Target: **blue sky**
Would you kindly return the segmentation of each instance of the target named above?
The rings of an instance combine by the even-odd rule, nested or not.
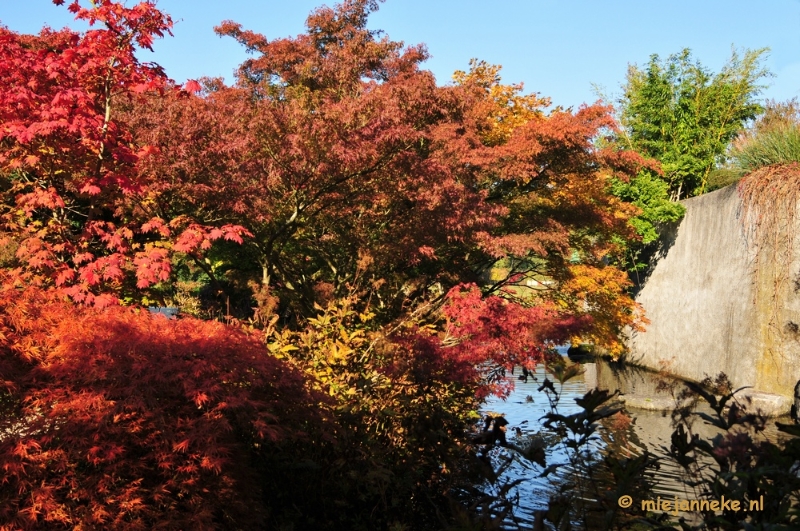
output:
[[[471,57],[502,65],[504,82],[524,82],[526,91],[535,91],[563,106],[575,106],[598,99],[592,85],[600,86],[609,96],[619,93],[629,63],[644,65],[653,52],[665,57],[686,47],[708,68],[717,72],[730,56],[733,45],[738,49],[770,47],[771,53],[764,64],[774,75],[762,97],[783,100],[800,96],[800,0],[771,0],[760,2],[737,0],[694,0],[690,1],[610,0],[604,2],[584,0],[387,0],[370,19],[370,28],[384,30],[394,40],[401,40],[408,44],[425,43],[432,57],[426,65],[442,84],[448,82],[454,70],[466,68]],[[213,26],[228,18],[271,38],[290,36],[303,32],[306,15],[323,0],[160,0],[158,5],[175,19],[174,37],[156,42],[155,53],[143,52],[141,59],[160,63],[171,77],[179,82],[202,76],[223,76],[231,82],[233,70],[246,56],[241,47],[231,39],[214,36]],[[45,23],[52,27],[75,26],[65,6],[57,7],[48,0],[1,0],[0,22],[14,31],[35,34]]]

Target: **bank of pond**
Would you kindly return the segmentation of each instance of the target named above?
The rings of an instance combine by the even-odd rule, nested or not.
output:
[[[753,446],[739,434],[747,431],[754,442],[782,448],[793,437],[778,429],[778,425],[791,426],[791,418],[763,419],[747,416],[732,399],[723,408],[715,402],[718,412],[695,393],[686,392],[686,382],[636,367],[595,358],[570,361],[564,348],[558,349],[566,363],[554,373],[540,364],[533,372],[517,369],[504,377],[515,384],[508,398],[490,397],[485,403],[473,440],[478,446],[478,455],[487,465],[487,478],[475,488],[486,496],[475,508],[504,529],[593,529],[627,529],[680,528],[680,523],[702,529],[718,513],[736,521],[730,506],[731,493],[738,492],[737,506],[754,503],[739,513],[743,527],[764,505],[764,493],[759,481],[770,479],[749,477],[759,472],[759,457],[734,455],[737,450],[730,440]],[[729,501],[714,511],[708,485],[719,483],[717,499],[727,493]],[[727,475],[744,476],[742,491]],[[731,421],[733,425],[712,425]],[[778,505],[787,501],[770,500]]]

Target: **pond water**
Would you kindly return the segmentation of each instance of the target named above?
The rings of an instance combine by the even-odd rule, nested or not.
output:
[[[666,456],[673,430],[672,419],[669,411],[639,409],[666,403],[675,403],[672,393],[683,388],[680,381],[661,377],[646,370],[609,364],[601,360],[583,364],[583,373],[567,381],[563,386],[554,381],[555,388],[560,394],[558,413],[569,416],[582,410],[574,401],[592,389],[621,390],[620,400],[629,402],[625,410],[632,420],[615,438],[617,444],[622,440],[624,451],[636,456],[646,450],[657,456]],[[546,375],[544,367],[540,365],[527,382],[518,380],[519,372],[505,377],[514,381],[514,391],[504,400],[492,396],[483,407],[483,414],[503,415],[508,422],[507,435],[510,446],[529,444],[532,436],[542,442],[544,415],[552,411],[546,393],[538,391]],[[508,521],[507,529],[533,529],[535,513],[547,509],[549,499],[554,492],[553,482],[574,473],[567,465],[548,477],[540,477],[545,467],[523,458],[514,449],[497,447],[491,450],[490,454],[495,466],[511,457],[512,461],[500,479],[508,481],[523,479],[511,492],[512,497],[520,496],[513,520]],[[663,460],[660,469],[653,473],[654,495],[667,499],[698,499],[698,495],[681,481],[682,469],[671,460]],[[544,438],[548,464],[568,461],[567,450],[553,439]],[[704,438],[719,432],[697,419],[692,428]],[[774,441],[783,438],[771,421],[762,436]],[[592,444],[593,451],[600,451],[605,443],[600,439]],[[697,410],[711,412],[707,406],[699,406]],[[566,355],[566,347],[558,349],[562,355]]]

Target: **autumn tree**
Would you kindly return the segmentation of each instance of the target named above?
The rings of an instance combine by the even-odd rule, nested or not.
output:
[[[521,85],[502,85],[498,67],[474,61],[470,71],[457,74],[456,85],[438,87],[431,73],[420,68],[427,54],[422,46],[407,47],[365,27],[368,16],[378,3],[351,0],[335,8],[321,8],[308,17],[306,34],[271,41],[232,22],[222,23],[217,32],[236,38],[254,55],[240,67],[237,85],[228,88],[218,80],[207,80],[203,93],[186,98],[171,96],[133,107],[126,118],[143,142],[158,147],[158,153],[140,164],[141,179],[153,181],[153,199],[164,221],[190,215],[205,222],[243,226],[253,236],[240,248],[228,248],[213,257],[228,282],[278,297],[282,314],[296,318],[315,314],[314,306],[357,291],[373,303],[383,320],[393,320],[423,299],[438,299],[459,282],[478,282],[494,264],[508,256],[537,267],[520,273],[547,276],[565,288],[539,293],[539,299],[558,300],[573,312],[584,313],[588,307],[599,321],[613,315],[603,341],[614,342],[612,331],[631,321],[631,301],[624,296],[625,279],[605,267],[618,250],[617,240],[634,236],[626,221],[635,211],[607,193],[612,175],[626,181],[643,160],[627,152],[596,148],[592,141],[614,122],[607,107],[592,106],[574,113],[558,110],[548,114],[546,98],[523,94]],[[514,274],[491,289],[496,290],[523,278]],[[603,301],[583,302],[606,289]]]
[[[554,287],[535,290],[532,299],[519,301],[523,304],[555,303],[573,315],[589,317],[592,324],[584,332],[583,339],[603,344],[615,352],[621,351],[620,335],[621,325],[635,323],[633,303],[625,293],[629,283],[624,273],[615,266],[621,264],[626,242],[637,237],[629,221],[638,211],[609,192],[613,182],[629,182],[631,176],[652,164],[633,153],[596,141],[617,128],[609,106],[583,106],[575,113],[561,109],[545,112],[549,100],[522,94],[522,85],[502,86],[498,70],[474,61],[469,73],[457,73],[456,81],[475,98],[469,106],[480,145],[468,152],[470,163],[480,169],[479,182],[490,204],[501,205],[505,210],[498,219],[501,225],[483,240],[480,248],[491,265],[505,259],[511,266],[507,274],[489,289],[500,290],[524,280],[547,281]],[[504,141],[496,142],[498,131],[503,131]]]
[[[100,0],[85,8],[76,0],[68,6],[77,18],[99,27],[80,34],[67,29],[56,31],[45,29],[37,36],[19,35],[5,28],[0,29],[0,183],[0,214],[3,226],[2,244],[15,246],[19,264],[43,274],[74,299],[103,305],[114,301],[126,284],[141,288],[169,278],[171,250],[191,252],[207,248],[212,240],[224,237],[240,241],[241,230],[235,227],[219,227],[212,233],[186,216],[168,226],[137,205],[148,186],[137,175],[137,163],[153,153],[153,147],[137,142],[119,118],[120,107],[146,92],[159,93],[177,91],[157,65],[140,62],[136,56],[136,48],[150,49],[154,40],[170,31],[172,19],[156,9],[153,2],[142,2],[130,8],[109,0]]]

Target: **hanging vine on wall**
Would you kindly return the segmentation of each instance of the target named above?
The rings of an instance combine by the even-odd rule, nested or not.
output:
[[[771,273],[772,277],[768,281],[771,291],[769,298],[771,309],[768,324],[770,329],[779,331],[778,317],[780,308],[778,293],[783,293],[789,282],[791,275],[790,270],[796,235],[795,223],[798,203],[800,199],[800,163],[773,165],[758,168],[739,182],[738,189],[741,203],[738,215],[744,235],[746,247],[753,261],[754,278],[758,281]]]

